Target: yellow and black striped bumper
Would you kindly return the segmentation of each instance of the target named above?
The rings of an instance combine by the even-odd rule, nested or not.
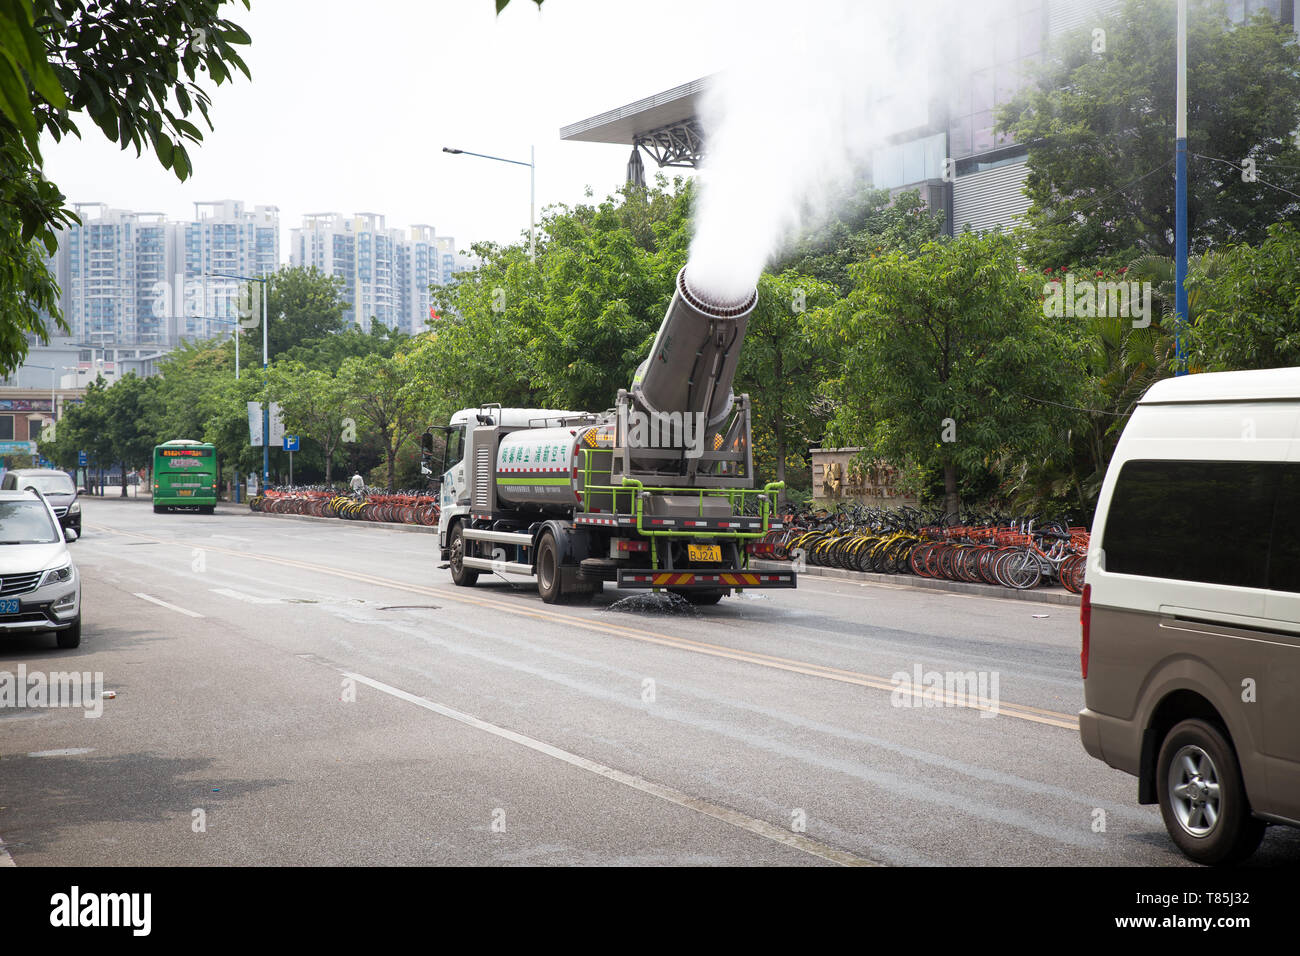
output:
[[[721,588],[795,588],[797,575],[794,571],[714,570],[706,571],[656,571],[620,569],[617,576],[617,587],[622,588],[659,588],[715,590]]]

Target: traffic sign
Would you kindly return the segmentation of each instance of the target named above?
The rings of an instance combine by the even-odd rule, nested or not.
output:
[[[283,439],[283,450],[290,452],[294,452],[299,451],[299,436],[295,435],[285,435]]]
[[[86,467],[88,464],[88,456],[86,451],[78,451],[78,467]]]

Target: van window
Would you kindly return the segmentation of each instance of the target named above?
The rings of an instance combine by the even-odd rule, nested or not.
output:
[[[1107,572],[1264,589],[1270,585],[1269,554],[1279,489],[1283,481],[1283,470],[1293,470],[1297,466],[1268,462],[1126,461],[1117,480],[1106,519],[1103,547]],[[1300,526],[1294,516],[1290,520],[1293,591],[1300,582]],[[1294,489],[1297,480],[1288,475]]]
[[[1269,587],[1274,590],[1300,593],[1300,463],[1288,463],[1281,466],[1282,472],[1276,505],[1269,568]]]

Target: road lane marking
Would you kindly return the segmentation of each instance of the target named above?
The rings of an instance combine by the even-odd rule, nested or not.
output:
[[[580,769],[673,804],[702,814],[771,841],[843,866],[881,866],[881,863],[843,851],[735,810],[717,805],[675,789],[605,765],[520,733],[405,691],[361,674],[335,667],[340,674],[396,698],[561,761]],[[321,662],[308,654],[306,659]]]
[[[371,585],[429,596],[600,633],[839,682],[893,692],[900,687],[889,678],[752,651],[746,651],[678,636],[536,608],[528,608],[503,601],[457,593],[459,589],[410,584],[363,573],[281,557],[206,546],[207,551],[325,574]],[[913,700],[941,703],[950,708],[990,711],[1018,719],[1077,732],[1079,723],[1076,715],[1002,701],[993,706],[946,692],[937,694],[935,689],[912,688]],[[154,538],[139,533],[104,527],[104,531],[189,548],[189,542]]]
[[[252,595],[229,588],[211,588],[210,592],[227,597],[246,603],[262,605],[282,603],[280,598],[269,598]]]
[[[183,614],[195,618],[202,618],[204,615],[169,603],[144,593],[135,592],[134,596],[151,603]]]

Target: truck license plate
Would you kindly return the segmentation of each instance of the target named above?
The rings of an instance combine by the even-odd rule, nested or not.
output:
[[[177,490],[178,496],[190,496],[194,493],[189,489]]]
[[[688,556],[691,561],[712,562],[721,562],[721,549],[719,545],[696,545],[692,544],[688,546]]]

